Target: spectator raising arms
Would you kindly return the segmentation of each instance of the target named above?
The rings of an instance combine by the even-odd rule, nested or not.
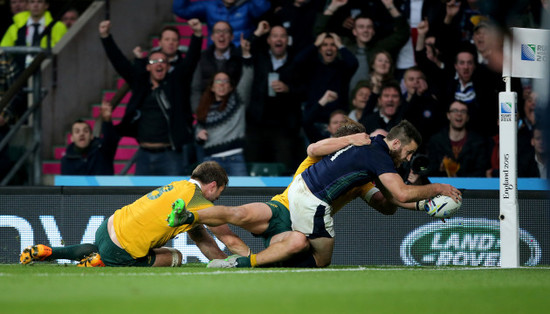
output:
[[[316,130],[325,130],[330,115],[334,110],[339,109],[347,111],[349,104],[348,100],[349,88],[349,80],[357,68],[358,64],[357,60],[351,52],[346,48],[342,44],[339,36],[334,33],[321,33],[317,38],[314,44],[304,49],[296,58],[297,68],[297,72],[303,76],[302,83],[305,88],[307,97],[307,102],[304,110],[303,125],[311,131],[311,126],[317,124]],[[325,92],[330,90],[337,94],[336,98],[319,107],[319,103]],[[319,138],[315,134],[310,132],[306,128],[306,133],[310,142],[316,142]]]
[[[350,89],[354,87],[358,81],[367,79],[369,72],[369,66],[374,58],[375,53],[382,50],[389,52],[391,59],[394,59],[401,48],[407,41],[409,37],[409,25],[406,19],[393,4],[393,0],[384,0],[383,4],[393,20],[394,30],[387,36],[376,36],[377,32],[373,18],[377,12],[364,12],[354,17],[352,31],[353,39],[349,40],[344,38],[343,43],[355,56],[358,60],[359,66],[353,75],[349,83]],[[332,0],[327,8],[322,15],[317,19],[316,32],[329,31],[327,28],[333,18],[333,14],[346,4],[348,0]]]
[[[101,114],[102,120],[101,131],[102,137],[98,138],[94,138],[90,125],[82,120],[78,120],[73,123],[71,129],[71,139],[72,143],[67,147],[66,153],[61,160],[61,175],[114,175],[113,162],[117,147],[120,137],[117,135],[112,122],[112,107],[109,102],[103,101],[101,107]]]
[[[296,75],[294,62],[295,56],[288,46],[289,38],[286,28],[280,25],[271,25],[266,21],[261,21],[251,38],[251,46],[254,62],[254,80],[252,92],[251,103],[247,111],[247,143],[246,152],[248,162],[273,162],[284,163],[287,169],[294,169],[298,164],[304,152],[296,148],[304,145],[300,136],[301,118],[301,104],[302,100],[296,88],[295,79]]]
[[[192,117],[189,102],[189,97],[186,93],[190,88],[192,74],[200,56],[202,37],[202,26],[199,20],[193,19],[188,21],[194,32],[186,58],[168,75],[168,57],[163,51],[157,51],[150,54],[145,73],[142,68],[134,65],[125,57],[117,46],[110,32],[110,21],[102,21],[99,26],[99,33],[106,53],[113,66],[129,85],[132,91],[132,95],[120,124],[115,127],[119,135],[135,137],[140,145],[136,161],[136,175],[182,175],[186,164],[182,151],[185,145],[192,143]]]
[[[218,72],[224,72],[230,76],[234,81],[238,82],[241,74],[241,52],[232,42],[234,37],[232,28],[230,24],[224,21],[220,21],[214,24],[210,38],[214,43],[201,53],[201,58],[193,76],[191,98],[191,107],[194,112],[199,104],[200,98],[210,79]]]
[[[204,152],[206,161],[211,160],[218,162],[231,176],[244,176],[248,174],[244,157],[245,123],[245,117],[246,107],[249,103],[253,76],[253,69],[250,58],[250,44],[245,41],[241,33],[241,44],[242,54],[244,58],[242,76],[236,88],[231,78],[227,73],[219,72],[215,74],[203,93],[197,111],[196,140],[203,144]]]
[[[255,28],[256,22],[261,16],[269,10],[271,3],[267,0],[243,0],[245,1],[229,0],[197,1],[182,0],[173,0],[173,12],[181,18],[186,19],[196,18],[205,21],[211,35],[215,23],[219,21],[225,21],[229,23],[233,29],[234,35],[233,43],[238,47],[240,43],[239,38],[242,33],[247,39]],[[209,44],[213,43],[209,40]]]

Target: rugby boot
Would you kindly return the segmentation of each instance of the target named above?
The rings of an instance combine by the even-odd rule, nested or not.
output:
[[[177,227],[186,224],[191,224],[194,222],[195,218],[194,214],[186,209],[186,203],[181,199],[177,199],[172,205],[172,209],[171,213],[167,217],[167,222],[170,227]]]
[[[77,264],[77,267],[105,267],[105,265],[101,259],[100,254],[96,253],[92,253],[87,257],[81,260],[79,264]]]
[[[207,264],[207,268],[248,268],[252,267],[251,264],[250,259],[251,258],[238,255],[232,255],[225,259],[214,259]]]
[[[49,247],[45,245],[39,244],[31,246],[30,246],[24,249],[20,256],[20,263],[22,264],[26,264],[30,263],[34,261],[43,261],[47,258],[52,254],[52,249]]]

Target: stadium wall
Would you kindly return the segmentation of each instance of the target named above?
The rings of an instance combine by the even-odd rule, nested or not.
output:
[[[382,215],[357,199],[335,216],[336,241],[332,265],[447,265],[498,266],[500,258],[499,211],[498,190],[465,190],[464,203],[459,214],[444,223],[423,213],[399,209],[392,217]],[[101,222],[119,208],[133,201],[155,188],[149,187],[46,187],[24,188],[7,187],[0,189],[0,263],[17,263],[19,254],[24,247],[37,243],[59,246],[93,242],[95,232]],[[519,191],[521,266],[550,265],[550,198],[545,191]],[[216,203],[231,206],[252,202],[264,202],[284,189],[271,187],[249,188],[232,187],[227,189]],[[167,244],[182,251],[186,262],[206,261],[195,245],[183,234]],[[263,249],[262,242],[245,231],[235,228],[236,233],[257,252]]]

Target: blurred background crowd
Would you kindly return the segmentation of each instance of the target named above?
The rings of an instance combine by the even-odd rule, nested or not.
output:
[[[117,42],[125,36],[113,30],[119,18],[107,15],[97,26],[98,44],[121,79],[120,89],[127,88],[131,94],[123,106],[105,96],[97,107],[97,120],[93,124],[79,116],[63,122],[70,134],[60,157],[60,173],[74,175],[112,175],[119,172],[115,166],[125,138],[133,139],[135,147],[129,162],[135,164],[130,173],[137,175],[189,175],[195,164],[205,160],[215,160],[221,163],[231,176],[257,175],[254,165],[270,165],[269,175],[291,175],[305,156],[307,144],[332,136],[337,128],[350,119],[362,124],[370,135],[384,134],[403,119],[412,122],[422,134],[423,142],[414,158],[421,166],[404,164],[403,177],[410,183],[422,183],[425,177],[499,177],[498,93],[506,89],[502,77],[502,41],[509,27],[546,28],[544,18],[550,8],[547,0],[504,1],[450,0],[173,0],[172,7],[173,18],[158,30],[158,40],[149,46],[135,44],[135,49],[123,51]],[[5,0],[2,4],[1,47],[32,47],[53,48],[83,15],[92,1]],[[543,139],[546,102],[534,88],[533,79],[514,79],[510,85],[518,97],[518,177],[547,178],[547,151]],[[0,115],[0,141],[4,138],[30,105],[24,89],[14,93],[7,92],[33,60],[29,54],[13,53],[1,51],[1,97],[9,96]],[[0,152],[0,178],[6,176],[15,163],[6,144]]]

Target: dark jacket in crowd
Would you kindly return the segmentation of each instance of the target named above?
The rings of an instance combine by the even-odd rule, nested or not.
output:
[[[102,122],[102,138],[94,138],[86,149],[81,150],[72,143],[67,147],[65,155],[61,158],[61,175],[113,175],[114,171],[113,164],[116,151],[120,137],[117,135],[112,122]]]
[[[488,148],[488,142],[483,136],[471,131],[467,133],[467,139],[456,161],[460,164],[460,168],[457,173],[457,177],[485,177],[485,171],[490,168]],[[450,157],[454,159],[451,143],[449,137],[449,129],[445,128],[432,136],[429,146],[430,172],[430,176],[446,177],[447,173],[439,171],[440,164],[445,156]]]
[[[192,124],[193,120],[189,100],[191,80],[201,53],[202,37],[193,36],[186,57],[166,77],[159,85],[171,106],[167,110],[169,119],[168,124],[172,141],[175,149],[180,149],[184,144],[193,142]],[[152,91],[149,72],[145,72],[132,64],[122,53],[114,41],[112,35],[101,39],[108,58],[118,74],[122,76],[131,88],[132,94],[121,122],[115,127],[120,136],[136,137],[139,120],[148,118],[141,115],[140,108],[147,97]]]

